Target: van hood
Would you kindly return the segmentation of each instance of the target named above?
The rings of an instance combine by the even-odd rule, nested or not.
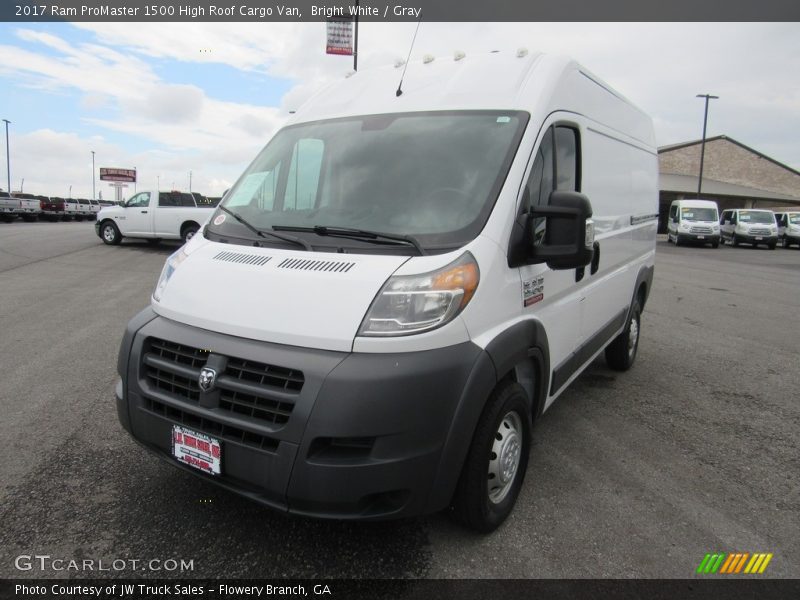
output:
[[[248,247],[208,242],[190,244],[186,247],[189,255],[174,272],[162,292],[160,301],[152,300],[153,310],[163,317],[201,328],[245,338],[283,344],[337,351],[351,351],[359,327],[375,296],[394,271],[411,257],[403,256],[322,253]]]

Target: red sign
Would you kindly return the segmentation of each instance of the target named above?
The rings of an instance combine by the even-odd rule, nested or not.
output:
[[[100,173],[100,181],[111,181],[133,183],[137,182],[135,169],[110,168],[101,168],[99,169]]]
[[[340,55],[353,55],[353,20],[327,20],[327,38],[326,53]]]

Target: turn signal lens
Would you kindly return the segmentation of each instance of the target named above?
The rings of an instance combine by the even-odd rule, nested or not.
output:
[[[466,252],[454,262],[436,271],[419,275],[391,277],[374,300],[361,325],[358,335],[367,336],[396,336],[416,334],[438,328],[455,318],[467,305],[474,295],[479,282],[479,268],[471,253]]]

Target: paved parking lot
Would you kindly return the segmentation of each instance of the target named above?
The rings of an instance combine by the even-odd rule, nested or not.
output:
[[[0,437],[3,447],[0,475],[0,577],[43,576],[14,569],[14,558],[21,554],[44,554],[67,559],[193,559],[193,576],[304,577],[690,577],[707,551],[774,552],[767,576],[800,578],[800,415],[797,353],[800,329],[800,250],[674,247],[659,240],[654,288],[643,316],[643,332],[637,365],[627,374],[614,373],[598,360],[536,424],[528,475],[515,512],[504,527],[491,536],[476,536],[461,529],[444,514],[407,521],[371,524],[319,522],[277,514],[178,471],[144,453],[118,426],[113,401],[116,353],[125,322],[146,305],[164,260],[178,245],[125,242],[119,247],[103,246],[90,223],[0,223]],[[122,570],[120,577],[147,574]]]

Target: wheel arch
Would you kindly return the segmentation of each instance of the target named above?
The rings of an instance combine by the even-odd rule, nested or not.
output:
[[[549,350],[546,333],[542,324],[538,321],[528,320],[516,324],[505,330],[489,343],[479,355],[465,385],[451,424],[450,430],[444,443],[435,479],[435,484],[430,493],[427,505],[427,513],[442,510],[450,504],[479,421],[488,400],[499,383],[508,380],[516,381],[525,389],[530,405],[530,413],[533,422],[543,412],[550,378]]]
[[[191,219],[184,221],[181,225],[180,230],[181,236],[182,236],[185,230],[189,227],[193,226],[197,228],[199,231],[200,227],[200,224],[195,221],[196,220]]]

